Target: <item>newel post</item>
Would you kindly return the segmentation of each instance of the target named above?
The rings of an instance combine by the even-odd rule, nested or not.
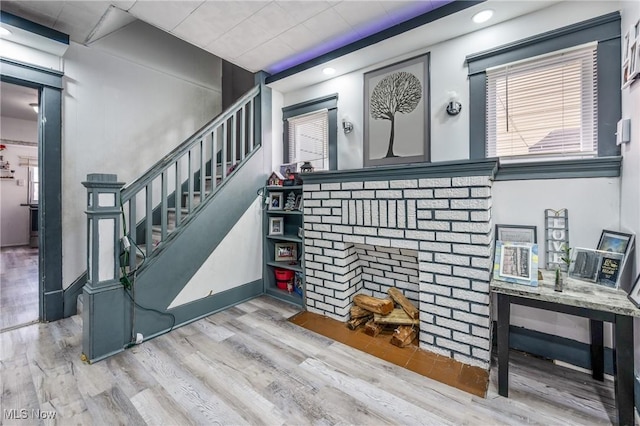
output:
[[[117,181],[117,175],[109,174],[89,174],[86,181],[82,183],[87,189],[87,233],[88,241],[87,270],[88,280],[83,289],[83,354],[89,362],[95,362],[121,351],[127,340],[125,328],[125,295],[123,287],[119,281],[120,275],[119,269],[121,212],[120,207],[120,192],[124,183]]]

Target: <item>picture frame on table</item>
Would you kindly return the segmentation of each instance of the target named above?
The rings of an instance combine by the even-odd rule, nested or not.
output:
[[[534,243],[516,243],[496,241],[496,245],[494,267],[493,273],[494,279],[513,283],[536,287],[538,286],[538,245]]]
[[[296,261],[297,257],[297,244],[293,242],[287,242],[285,243],[275,243],[275,261]]]
[[[569,272],[569,276],[576,279],[593,282],[599,285],[611,288],[617,288],[622,269],[624,254],[611,251],[606,251],[587,248],[574,248],[573,250]]]
[[[269,195],[269,201],[268,210],[283,210],[283,192],[270,192]]]
[[[603,251],[607,251],[617,253],[622,253],[626,258],[629,253],[633,245],[634,239],[634,235],[632,234],[608,230],[603,230],[596,249]]]
[[[640,273],[639,273],[634,282],[632,286],[628,295],[629,300],[637,307],[640,308]]]
[[[284,235],[284,218],[282,217],[273,217],[269,218],[269,235]]]
[[[503,242],[524,243],[537,243],[537,226],[521,225],[514,225],[496,224],[495,227],[496,239]]]
[[[426,53],[368,72],[364,74],[364,114],[363,163],[364,167],[413,163],[430,161],[430,79],[429,70],[430,54]]]

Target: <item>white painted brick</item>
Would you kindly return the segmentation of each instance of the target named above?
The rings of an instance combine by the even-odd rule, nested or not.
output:
[[[469,221],[469,211],[460,211],[440,210],[434,211],[436,220],[444,220],[465,221]]]
[[[308,215],[312,214],[313,210],[312,208],[308,207],[307,207],[303,209],[303,213],[306,215]],[[315,200],[319,202],[321,201]]]
[[[471,236],[468,234],[448,232],[436,232],[436,241],[442,242],[463,243],[467,243],[467,244],[471,242]]]
[[[452,354],[450,350],[443,348],[441,348],[435,345],[422,344],[422,340],[421,343],[420,348],[442,356],[447,356],[445,357],[452,358]]]
[[[337,291],[345,291],[347,290],[349,286],[347,282],[341,283],[343,282],[338,282],[331,280],[325,280],[323,284],[325,287],[333,289]]]
[[[470,324],[462,322],[453,320],[446,318],[436,317],[436,325],[442,326],[450,329],[465,333],[470,333]]]
[[[377,191],[376,192],[376,198],[381,200],[384,199],[399,199],[403,197],[402,191],[400,190],[379,190]]]
[[[450,231],[450,223],[445,221],[431,221],[420,220],[418,223],[418,228],[422,230]]]
[[[485,360],[480,360],[475,358],[460,354],[454,352],[453,357],[456,361],[462,362],[461,363],[481,368],[487,370],[489,367],[489,359]]]
[[[471,288],[471,283],[470,279],[457,277],[441,275],[435,275],[435,282],[439,284],[454,287],[465,289]]]
[[[484,326],[488,325],[488,317],[476,315],[470,313],[457,311],[453,311],[453,318],[457,320],[477,325]]]
[[[347,200],[343,200],[341,201],[342,205],[342,214],[341,223],[344,225],[349,224],[349,213],[348,202]]]
[[[452,187],[473,186],[491,186],[491,182],[489,176],[472,176],[470,177],[456,177],[452,178]]]
[[[440,252],[447,253],[451,252],[451,244],[438,242],[424,241],[426,242],[420,242],[420,250],[436,252]]]
[[[369,200],[365,200],[363,205],[364,211],[364,225],[367,226],[371,226],[371,201]]]
[[[488,281],[490,273],[486,270],[481,270],[469,268],[466,268],[458,266],[454,266],[453,271],[453,275],[463,277],[480,280],[484,280]]]
[[[390,241],[389,239],[381,238],[370,237],[366,237],[366,243],[369,244],[390,247],[391,245]]]
[[[422,303],[435,304],[435,295],[430,294],[422,292],[420,294],[420,302]]]
[[[464,301],[453,299],[446,297],[440,296],[436,296],[436,304],[445,307],[447,307],[464,311],[469,311],[469,303]]]
[[[342,308],[336,307],[335,310],[335,314],[341,318],[348,318],[350,310],[350,306],[347,306]]]
[[[491,224],[486,222],[452,222],[452,231],[457,232],[476,233],[485,234],[490,232],[491,228]]]
[[[457,331],[454,331],[453,336],[454,340],[463,343],[480,348],[485,349],[489,349],[489,340],[466,333],[461,333]]]
[[[378,200],[372,200],[371,203],[371,225],[375,227],[379,227],[379,211]]]
[[[418,255],[419,264],[421,264],[423,262],[433,262],[433,255],[432,253],[424,252],[420,252]]]
[[[471,312],[480,315],[484,315],[484,316],[488,317],[490,313],[489,307],[484,305],[472,304],[471,307]]]
[[[359,190],[363,189],[363,182],[345,182],[343,183],[342,184],[342,189],[345,190]]]
[[[324,264],[333,264],[333,259],[332,257],[317,255],[315,256],[316,262]]]
[[[304,190],[305,194],[306,192],[319,191],[320,189],[320,185],[318,184],[305,184],[304,186]]]
[[[324,296],[316,293],[314,292],[307,292],[306,295],[308,299],[310,299],[322,302],[323,300],[324,302]]]
[[[430,189],[405,189],[404,192],[404,198],[406,199],[411,198],[422,199],[429,198],[433,198],[434,194],[434,191]]]
[[[419,242],[417,241],[406,240],[400,239],[393,239],[395,240],[391,240],[391,246],[394,247],[399,248],[416,249],[416,251],[419,247]]]
[[[305,223],[321,223],[321,217],[319,216],[312,216],[306,213],[305,214],[305,218],[304,216]]]
[[[337,283],[341,283],[343,284],[348,283],[351,279],[355,278],[355,272],[353,271],[351,271],[341,276],[337,276],[336,275],[335,280]]]
[[[489,211],[472,211],[471,214],[471,221],[478,222],[486,222],[490,221],[491,217],[491,212]]]
[[[434,282],[434,278],[436,276],[432,273],[423,272],[419,272],[419,283],[430,283]]]
[[[351,197],[351,192],[349,191],[332,191],[331,194],[331,198],[334,199],[350,199]]]
[[[483,293],[489,293],[490,289],[490,286],[488,282],[483,282],[473,281],[471,284],[471,289],[478,292]]]
[[[351,196],[355,199],[371,199],[376,198],[376,196],[375,191],[370,190],[364,191],[353,191]]]
[[[400,260],[411,261],[417,259],[418,253],[418,251],[414,249],[400,249],[400,253],[401,255],[410,257],[410,259],[398,259]]]
[[[471,327],[471,331],[474,336],[477,336],[486,339],[490,339],[490,330],[487,328],[481,327],[475,326],[477,325],[472,325]]]
[[[419,264],[415,263],[415,269],[411,269],[404,267],[394,267],[393,269],[394,273],[396,273],[413,276],[417,276],[418,274],[418,265]]]
[[[331,231],[331,225],[325,224],[313,224],[313,231],[324,232]]]
[[[484,245],[480,246],[480,245],[455,244],[453,246],[453,252],[457,254],[463,254],[472,255],[478,257],[489,257],[491,254],[491,247]]]
[[[342,222],[340,215],[335,215],[337,216],[324,216],[322,217],[322,221],[323,223],[332,224],[341,224]]]
[[[393,188],[417,188],[418,184],[418,183],[416,179],[411,179],[409,180],[394,180],[390,181],[390,187]]]
[[[333,244],[331,241],[315,240],[314,241],[314,245],[320,247],[329,248],[333,248]]]
[[[368,182],[364,182],[364,188],[367,189],[386,189],[390,186],[389,185],[388,181],[366,181]]]
[[[362,200],[356,200],[356,223],[361,226],[364,224],[363,217],[363,204]]]
[[[334,278],[333,274],[321,271],[316,271],[315,273],[315,277],[316,276],[323,279],[333,281],[334,279]]]
[[[450,339],[452,335],[452,331],[446,328],[438,326],[421,321],[420,326],[420,331],[428,333],[438,336],[442,336],[448,339]]]
[[[447,296],[448,298],[451,294],[451,289],[447,287],[434,284],[421,283],[420,286],[420,290],[421,292],[425,292],[442,296]]]
[[[388,215],[387,213],[388,227],[392,228],[397,226],[396,222],[397,216],[397,204],[395,200],[389,200],[388,203]]]
[[[305,242],[308,243],[308,240],[321,238],[321,232],[312,231],[310,230],[306,230],[305,233]]]
[[[436,315],[437,317],[451,318],[452,314],[452,309],[440,306],[433,303],[428,303],[421,300],[419,307],[420,311]]]
[[[349,243],[362,244],[366,241],[365,240],[363,236],[351,235],[344,235],[343,238],[343,242]]]
[[[449,200],[445,199],[441,199],[435,200],[418,200],[417,205],[418,209],[449,209]]]
[[[488,235],[477,234],[473,234],[472,236],[471,234],[471,243],[474,244],[480,245],[484,245],[488,246],[492,244],[492,236]]]
[[[435,189],[434,194],[435,198],[469,198],[469,188],[447,188],[445,189]]]
[[[388,224],[387,215],[388,206],[386,201],[380,199],[379,204],[380,211],[379,214],[379,226],[382,227],[387,227]]]
[[[373,292],[380,292],[381,290],[381,289],[380,285],[373,283],[374,282],[365,281],[364,284],[365,289],[370,290],[372,293],[373,295]]]
[[[326,191],[337,190],[341,190],[340,183],[322,183],[321,186],[321,190]]]
[[[424,262],[420,264],[420,271],[427,272],[431,272],[441,274],[451,274],[451,266]]]
[[[405,238],[410,239],[424,241],[431,241],[435,239],[435,234],[434,232],[422,231],[416,231],[408,230],[406,231],[405,232]]]
[[[338,266],[329,264],[325,264],[324,269],[327,272],[333,273],[339,275],[344,275],[350,272],[350,270],[348,266]]]
[[[430,210],[418,210],[417,213],[417,218],[420,219],[432,219],[433,217],[433,212]]]
[[[406,201],[404,200],[398,200],[397,203],[397,227],[402,229],[406,228]]]
[[[322,207],[341,207],[342,203],[342,200],[338,199],[330,199],[328,200],[322,200]]]
[[[308,269],[322,270],[323,269],[323,265],[320,263],[308,261],[306,262],[305,263],[305,267]]]
[[[472,266],[476,268],[486,269],[490,269],[493,265],[493,263],[491,259],[485,258],[472,258],[472,262],[471,266]]]
[[[488,199],[451,199],[450,202],[450,208],[453,209],[481,210],[486,210],[490,208],[490,203]]]
[[[357,226],[353,227],[353,233],[357,235],[361,235],[376,236],[377,234],[377,229],[372,227],[364,227]]]
[[[342,209],[340,208],[332,208],[331,211],[332,216],[336,217],[338,220],[342,213]],[[340,223],[341,223],[341,221],[337,222]]]
[[[340,234],[335,233],[323,232],[323,239],[330,241],[342,241],[343,236]]]
[[[436,337],[436,345],[447,348],[452,350],[463,354],[470,355],[471,349],[468,345],[447,339]]]
[[[321,205],[323,201],[321,200],[309,200],[305,199],[304,202],[305,211],[307,211],[307,208],[316,207],[321,207]]]
[[[472,354],[474,357],[489,361],[490,359],[490,352],[487,350],[474,347],[473,346],[472,350]]]
[[[356,218],[356,205],[355,200],[350,200],[348,204],[349,214],[349,223],[351,224],[355,224],[357,223]]]
[[[404,238],[404,231],[396,229],[390,229],[382,228],[380,229],[379,230],[378,235],[382,237],[399,238]]]
[[[436,263],[441,263],[453,265],[465,266],[469,266],[470,262],[470,258],[466,256],[439,253],[435,253],[434,259]]]
[[[329,199],[330,197],[330,193],[325,191],[317,191],[319,192],[314,192],[311,194],[313,199]]]
[[[326,315],[329,313],[333,313],[334,311],[334,307],[331,305],[321,302],[317,301],[319,302],[316,302],[316,308],[323,310],[325,315]]]
[[[307,299],[306,301],[306,305],[307,309],[309,312],[313,312],[313,309],[315,309],[315,301],[311,299]]]
[[[331,231],[335,233],[348,234],[352,234],[353,232],[353,228],[352,226],[332,225],[331,227]]]
[[[348,299],[338,299],[331,297],[325,297],[325,303],[331,304],[333,306],[337,308],[343,308],[351,305],[351,301],[347,298]]]
[[[314,255],[308,252],[305,252],[305,258],[304,256],[305,261],[313,261],[314,259]]]
[[[333,297],[334,295],[334,290],[330,289],[320,286],[316,286],[315,291],[317,292],[315,293],[321,294],[327,296]]]
[[[414,229],[417,227],[417,222],[416,220],[417,216],[417,212],[416,201],[414,200],[407,200],[406,205],[407,203],[407,228]]]
[[[314,277],[305,277],[305,281],[307,285],[307,288],[309,288],[309,285],[322,285],[323,283],[323,281]]]
[[[471,188],[471,197],[476,198],[486,198],[491,196],[491,189],[487,187],[482,187],[478,188]]]
[[[386,277],[394,280],[397,281],[407,282],[408,280],[408,276],[396,273],[397,272],[387,272],[385,275]]]
[[[459,289],[453,289],[453,297],[460,299],[467,300],[473,302],[484,304],[489,304],[489,293],[480,293],[472,291],[465,290]]]
[[[345,299],[349,298],[355,294],[356,290],[355,286],[351,286],[351,287],[344,291],[335,291],[335,297],[339,299]]]
[[[374,276],[372,281],[375,283],[389,286],[393,286],[394,285],[394,281],[392,279],[376,276]]]
[[[432,344],[435,342],[435,338],[433,335],[425,333],[420,333],[419,340],[422,343]]]
[[[419,179],[419,186],[422,188],[426,187],[429,188],[434,188],[451,187],[451,178],[427,178],[425,179]]]
[[[307,308],[308,311],[312,313],[323,315],[324,315],[324,312],[322,310],[310,305],[308,305]]]

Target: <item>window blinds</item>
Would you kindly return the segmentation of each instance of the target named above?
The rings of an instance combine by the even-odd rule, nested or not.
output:
[[[289,139],[288,159],[290,163],[298,163],[306,161],[310,162],[316,170],[324,170],[328,169],[328,110],[322,110],[299,116],[292,117],[288,119],[288,133]]]
[[[551,156],[597,156],[597,57],[595,44],[492,69],[487,71],[487,157],[530,156],[546,155]]]

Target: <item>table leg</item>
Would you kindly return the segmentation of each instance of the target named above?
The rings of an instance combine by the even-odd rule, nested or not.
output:
[[[509,361],[509,334],[510,312],[510,296],[503,294],[498,294],[498,313],[497,328],[498,350],[498,391],[501,396],[508,397],[508,389],[509,385],[508,381]]]
[[[602,381],[604,380],[604,355],[603,332],[603,321],[591,319],[589,320],[591,339],[591,344],[590,348],[591,354],[591,359],[592,377],[597,380]]]
[[[615,395],[618,418],[618,424],[622,426],[627,425],[634,426],[634,365],[633,342],[633,318],[625,315],[616,315],[614,329],[614,375]]]

